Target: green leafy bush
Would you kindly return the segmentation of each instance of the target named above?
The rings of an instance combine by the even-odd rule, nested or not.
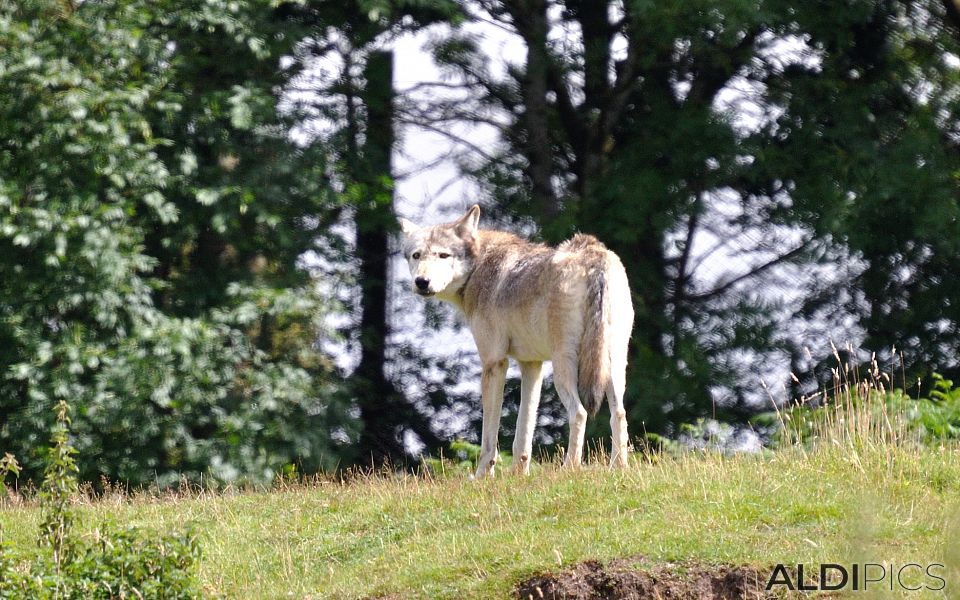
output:
[[[48,454],[45,475],[40,495],[42,518],[37,548],[31,553],[5,545],[0,546],[0,599],[77,600],[128,598],[185,599],[202,597],[195,569],[200,553],[197,534],[190,526],[182,531],[163,535],[145,529],[131,528],[120,530],[105,526],[95,530],[93,536],[81,536],[75,530],[78,515],[71,506],[72,498],[77,492],[75,450],[70,444],[68,407],[62,400],[57,407],[57,422],[52,437],[53,445]]]
[[[897,410],[903,414],[908,426],[927,442],[934,443],[945,440],[960,440],[960,388],[955,388],[953,382],[933,373],[934,385],[929,398],[914,400],[903,394],[891,395],[888,401]]]
[[[286,47],[266,32],[277,25],[270,1],[239,3],[189,1],[74,2],[34,0],[0,3],[0,282],[0,451],[16,452],[24,480],[39,481],[44,469],[43,443],[52,425],[52,407],[63,398],[74,408],[74,437],[80,481],[173,486],[183,478],[194,482],[269,483],[275,472],[293,463],[310,472],[332,467],[352,432],[329,358],[315,346],[325,305],[296,261],[318,236],[304,221],[323,209],[319,158],[289,141],[270,93],[282,73],[274,65]],[[209,61],[213,55],[232,56],[230,61]]]

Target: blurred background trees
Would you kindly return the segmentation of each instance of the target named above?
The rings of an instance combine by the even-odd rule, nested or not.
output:
[[[470,4],[476,16],[514,30],[523,39],[528,53],[505,77],[494,78],[482,66],[489,58],[471,34],[453,35],[437,44],[437,56],[479,91],[476,103],[445,118],[467,118],[490,106],[506,116],[502,152],[479,169],[494,203],[511,216],[530,216],[547,242],[560,240],[577,230],[595,233],[623,257],[635,289],[637,313],[628,386],[634,430],[665,431],[704,414],[739,419],[756,404],[758,375],[786,379],[766,366],[787,361],[809,392],[817,361],[803,347],[822,356],[829,348],[827,332],[837,340],[863,333],[865,346],[890,356],[892,347],[902,350],[910,371],[956,370],[958,356],[936,337],[956,337],[955,293],[938,270],[955,261],[957,232],[956,45],[943,21],[943,4],[859,1],[842,6],[750,0],[708,4],[632,2],[544,2],[481,2]]]
[[[345,442],[353,422],[342,403],[331,360],[317,350],[316,341],[328,303],[315,292],[300,256],[317,245],[339,200],[323,182],[324,154],[309,146],[296,146],[289,134],[297,116],[278,112],[278,86],[289,76],[277,61],[300,35],[267,2],[214,5],[204,2],[48,2],[4,3],[0,19],[2,122],[0,138],[0,268],[3,277],[0,364],[0,444],[17,454],[28,477],[35,477],[56,402],[62,398],[73,404],[81,478],[97,480],[100,475],[124,483],[175,483],[179,477],[267,480],[280,468],[329,469],[339,461],[338,436]]]
[[[449,313],[404,300],[391,265],[400,125],[441,132],[466,149],[461,175],[477,184],[487,221],[553,243],[579,230],[595,234],[621,255],[631,277],[637,314],[628,377],[628,411],[633,433],[677,434],[678,426],[706,416],[741,424],[770,401],[760,379],[783,399],[811,393],[822,384],[831,341],[857,341],[884,360],[902,361],[903,386],[936,373],[960,377],[960,287],[953,272],[960,259],[958,122],[960,23],[951,0],[788,3],[777,0],[686,2],[543,0],[358,0],[351,2],[34,0],[0,5],[0,450],[14,452],[34,479],[57,401],[71,402],[82,478],[168,485],[180,478],[266,482],[278,472],[309,472],[374,461],[401,464],[418,451],[437,452],[456,434],[475,435],[469,421],[479,408],[470,380],[471,359],[433,356],[402,330],[451,324]],[[396,91],[397,70],[409,74],[417,65],[394,65],[392,45],[415,34],[426,40],[445,77],[406,94]],[[480,34],[486,27],[522,41],[520,54],[505,57]],[[497,143],[471,148],[469,125],[496,130]],[[564,423],[551,420],[549,401],[543,423],[554,434]]]

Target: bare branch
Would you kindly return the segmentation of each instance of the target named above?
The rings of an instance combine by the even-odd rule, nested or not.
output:
[[[471,9],[472,5],[468,2],[466,6],[471,20],[498,28],[508,33],[515,34],[517,33],[512,20],[509,19],[509,14],[496,2],[480,0],[477,4],[481,6],[486,13],[491,16],[486,17]]]
[[[447,129],[424,122],[401,120],[402,123],[423,129],[432,133],[434,133],[467,147],[481,156],[486,160],[491,161],[498,160],[496,157],[472,142],[463,138]]]
[[[687,296],[687,299],[698,302],[707,300],[725,292],[739,283],[758,275],[763,272],[777,265],[787,261],[798,255],[807,249],[813,238],[809,238],[803,242],[797,247],[790,251],[753,268],[747,272],[733,278],[711,290],[703,293]]]
[[[438,88],[470,92],[469,91],[474,88],[478,87],[482,87],[482,84],[476,81],[472,82],[467,81],[459,82],[421,81],[407,88],[397,90],[397,93],[407,95],[424,90],[431,91]]]
[[[675,300],[679,302],[685,295],[685,286],[692,273],[687,271],[687,269],[693,246],[693,239],[699,225],[703,200],[703,193],[698,193],[687,224],[687,230],[685,238],[684,247],[680,257],[677,269],[677,281],[674,293]]]
[[[463,101],[452,100],[444,102],[440,102],[424,107],[406,103],[397,107],[397,112],[401,121],[408,124],[417,124],[421,122],[427,122],[436,124],[468,123],[489,126],[503,133],[507,132],[509,128],[509,123],[497,119],[496,115],[486,115],[469,108],[463,108]]]
[[[452,158],[449,154],[441,154],[430,160],[419,164],[415,167],[409,170],[401,172],[395,172],[392,177],[396,181],[401,181],[416,176],[447,162]]]

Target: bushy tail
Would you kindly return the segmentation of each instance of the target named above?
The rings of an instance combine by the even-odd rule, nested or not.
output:
[[[584,254],[584,259],[588,267],[588,295],[585,309],[583,334],[580,342],[578,356],[578,390],[581,402],[590,415],[595,415],[603,401],[610,379],[609,325],[611,318],[611,312],[607,271],[607,252],[605,246],[591,236],[578,235],[569,243],[576,244]]]

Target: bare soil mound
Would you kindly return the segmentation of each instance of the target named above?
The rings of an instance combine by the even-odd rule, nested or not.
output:
[[[588,560],[562,572],[542,574],[522,582],[516,588],[516,596],[521,600],[648,600],[766,600],[782,597],[764,590],[767,578],[751,567],[714,566],[648,563],[642,559],[623,559],[604,564]]]

